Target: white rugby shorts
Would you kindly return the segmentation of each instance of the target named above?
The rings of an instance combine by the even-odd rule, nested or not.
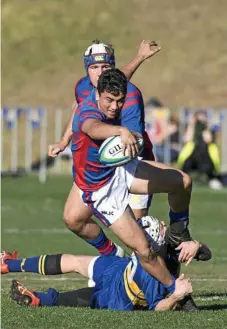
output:
[[[89,202],[88,199],[88,193],[80,192],[83,202],[91,208],[93,213],[104,225],[109,226],[122,216],[131,199],[131,203],[130,206],[134,209],[141,209],[146,208],[149,197],[146,195],[139,196],[141,195],[132,196],[129,192],[129,190],[132,184],[137,167],[141,159],[135,158],[127,164],[117,167],[115,171],[114,175],[108,183],[104,186],[98,190],[94,192],[89,192]]]

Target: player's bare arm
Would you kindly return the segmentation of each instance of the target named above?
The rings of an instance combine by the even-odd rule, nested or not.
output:
[[[144,61],[149,58],[153,56],[161,50],[161,47],[154,41],[149,41],[143,40],[140,45],[139,48],[138,52],[135,58],[127,64],[123,66],[122,70],[129,81],[135,72]]]
[[[130,154],[133,158],[137,153],[138,155],[138,148],[136,140],[135,135],[131,132],[125,127],[117,126],[110,125],[102,122],[96,119],[88,119],[83,123],[82,127],[82,131],[93,139],[100,140],[104,140],[109,137],[116,136],[120,135],[121,137],[124,152],[128,149],[129,156]]]
[[[59,153],[64,151],[65,149],[69,144],[71,140],[72,136],[72,124],[75,110],[77,106],[76,102],[74,102],[72,110],[72,113],[69,120],[64,132],[61,140],[58,142],[54,144],[49,145],[48,148],[48,156],[52,157],[56,157]]]
[[[163,311],[170,310],[174,309],[179,301],[180,301],[193,292],[193,291],[190,279],[186,279],[184,278],[184,274],[181,274],[179,278],[175,281],[175,289],[173,293],[167,298],[162,300],[156,305],[155,310],[156,311]]]

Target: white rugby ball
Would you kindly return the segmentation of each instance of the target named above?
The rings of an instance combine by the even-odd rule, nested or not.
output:
[[[108,138],[102,143],[102,144],[99,150],[99,156],[100,162],[104,164],[109,167],[118,166],[126,163],[132,160],[132,157],[127,156],[127,151],[126,149],[125,155],[123,155],[121,137],[119,136],[113,136]],[[142,137],[136,137],[139,151],[140,152],[136,155],[140,155],[143,150],[143,146],[144,142]]]

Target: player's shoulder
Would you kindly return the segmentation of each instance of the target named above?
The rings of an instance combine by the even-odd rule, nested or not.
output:
[[[100,110],[98,108],[97,101],[96,103],[95,96],[95,91],[92,91],[90,95],[81,102],[78,106],[80,112],[91,111],[100,112]]]
[[[142,94],[139,88],[129,81],[127,85],[127,98],[131,97],[135,96],[133,97],[140,96],[141,98]]]
[[[90,87],[91,81],[90,83],[90,78],[87,76],[80,78],[77,83],[76,82],[75,89],[76,91],[80,91],[84,89],[85,88]]]

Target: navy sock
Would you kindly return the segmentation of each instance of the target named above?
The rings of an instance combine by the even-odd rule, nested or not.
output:
[[[22,260],[21,259],[17,259],[15,260],[6,260],[5,262],[8,266],[10,272],[19,272],[23,271],[21,269],[21,264]]]
[[[26,258],[18,260],[7,260],[4,262],[8,265],[10,273],[11,272],[24,272],[41,273],[41,270],[44,265],[44,263],[46,255],[41,255],[43,256],[38,256],[30,258]]]
[[[56,306],[57,301],[59,294],[55,289],[51,288],[46,293],[42,292],[35,292],[35,294],[40,300],[40,306]]]
[[[86,240],[87,242],[98,250],[101,255],[115,255],[117,250],[117,249],[114,243],[109,240],[106,236],[103,230],[101,230],[100,233],[96,239],[90,240]]]
[[[173,212],[171,209],[169,213],[170,220],[170,224],[177,222],[187,222],[188,225],[189,221],[189,210],[187,209],[186,211],[182,212],[177,212],[179,213]]]

